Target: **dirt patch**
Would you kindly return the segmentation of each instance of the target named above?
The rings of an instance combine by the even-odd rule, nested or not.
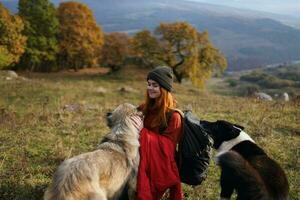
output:
[[[19,75],[21,75],[28,78],[32,78],[55,77],[61,78],[59,77],[81,77],[100,76],[107,74],[110,70],[109,68],[97,67],[93,67],[95,68],[90,68],[80,69],[76,71],[72,69],[65,70],[56,72],[47,72],[49,73],[43,72],[39,72],[21,71],[17,71]]]
[[[60,73],[68,75],[100,75],[107,74],[110,70],[109,68],[97,67],[98,68],[94,67],[96,68],[86,68],[75,71],[76,70],[71,69],[60,72]]]

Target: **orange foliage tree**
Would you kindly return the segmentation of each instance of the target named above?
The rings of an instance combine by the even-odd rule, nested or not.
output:
[[[24,53],[25,49],[26,41],[26,37],[22,35],[21,31],[22,32],[24,28],[24,24],[22,20],[19,16],[15,15],[11,15],[9,11],[0,3],[0,69],[3,68],[7,68],[19,62],[20,56]]]
[[[137,33],[133,39],[133,44],[139,44],[144,43],[140,36],[142,35],[142,38],[151,38],[150,42],[146,43],[149,45],[134,45],[136,52],[143,52],[141,54],[145,60],[149,60],[149,62],[154,62],[155,65],[165,64],[171,67],[178,82],[182,82],[184,78],[190,79],[194,85],[201,87],[205,85],[206,80],[211,77],[213,70],[218,69],[224,70],[227,66],[227,61],[221,52],[211,43],[207,32],[199,32],[192,26],[186,22],[177,22],[173,23],[162,23],[156,28],[154,36],[145,31]],[[151,48],[148,47],[152,44]]]
[[[125,59],[129,56],[130,52],[130,38],[126,33],[112,32],[114,33],[107,34],[105,35],[104,40],[104,44],[102,49],[101,60],[101,64],[104,66],[111,68],[112,71],[116,71],[120,69],[124,63]]]
[[[161,44],[157,39],[157,38],[153,36],[149,30],[142,30],[134,35],[132,41],[132,47],[134,55],[138,58],[142,60],[142,61],[146,66],[153,67],[159,64],[157,63],[163,64],[163,57],[167,55],[162,51],[165,49],[160,46]]]
[[[58,12],[58,16],[60,24],[59,31],[60,29],[59,38],[60,51],[59,54],[59,61],[60,65],[64,68],[74,68],[75,70],[89,66],[96,65],[98,64],[99,57],[104,41],[104,36],[101,28],[96,22],[92,12],[87,6],[81,3],[75,2],[64,2],[59,5]]]

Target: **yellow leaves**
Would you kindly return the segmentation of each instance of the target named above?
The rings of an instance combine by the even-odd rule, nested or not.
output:
[[[146,30],[144,30],[137,33],[136,34],[133,38],[132,43],[133,50],[135,51],[136,55],[140,55],[142,56],[148,54],[148,53],[157,51],[158,46],[158,42],[156,38],[152,36],[150,31]]]
[[[173,44],[180,42],[185,42],[190,43],[191,41],[192,40],[197,38],[197,30],[191,26],[191,25],[186,22],[174,22],[176,23],[171,23],[169,24],[165,23],[161,23],[159,27],[158,27],[156,31],[157,33],[162,35],[163,38]]]
[[[104,36],[101,27],[97,25],[97,24],[91,10],[85,5],[81,3],[75,2],[65,2],[61,3],[58,9],[58,16],[60,24],[60,34],[59,38],[60,48],[60,54],[65,58],[64,62],[73,67],[77,68],[81,68],[87,65],[94,65],[98,63],[98,57],[100,56],[102,47],[104,43]]]
[[[207,31],[202,32],[198,32],[197,29],[192,26],[186,22],[176,22],[174,23],[161,23],[159,27],[156,29],[156,33],[160,42],[164,42],[164,52],[168,52],[169,57],[167,58],[170,59],[166,63],[170,65],[176,73],[177,77],[176,77],[179,82],[184,78],[188,78],[192,81],[195,86],[204,87],[206,80],[210,78],[214,70],[217,68],[225,69],[227,65],[226,60],[219,50],[213,46],[209,39],[209,35]]]
[[[3,48],[5,47],[0,45],[0,69],[5,68],[8,64],[12,62],[13,59],[11,55],[8,51],[7,48]]]
[[[209,39],[209,35],[207,31],[202,32],[198,32],[197,29],[186,22],[176,22],[174,23],[162,23],[156,28],[154,36],[150,31],[146,30],[140,32],[135,35],[133,39],[133,46],[136,52],[136,55],[140,56],[149,63],[155,64],[159,63],[168,65],[173,68],[174,74],[179,82],[186,78],[190,79],[195,86],[204,87],[206,80],[210,78],[214,70],[219,68],[223,71],[227,65],[226,60],[219,50],[213,46]]]
[[[150,66],[158,65],[160,60],[164,60],[162,59],[168,54],[164,52],[164,50],[163,45],[152,35],[150,31],[146,30],[143,30],[135,34],[132,40],[132,44],[133,54],[139,58],[142,58],[147,65]]]
[[[24,53],[25,49],[26,37],[21,34],[24,28],[24,24],[22,20],[19,16],[15,15],[11,15],[7,9],[0,3],[0,60],[1,58],[0,64],[0,68],[7,67],[16,63],[19,61],[21,55]]]
[[[121,33],[116,32],[105,35],[105,40],[101,55],[102,57],[101,62],[104,66],[108,66],[109,67],[114,71],[119,69],[124,63],[125,58],[127,57],[129,53],[130,39],[128,35],[124,33]]]

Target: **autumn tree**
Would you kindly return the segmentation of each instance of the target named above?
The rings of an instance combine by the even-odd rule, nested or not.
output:
[[[130,51],[130,38],[126,33],[112,32],[114,33],[107,34],[105,35],[103,48],[101,56],[101,64],[110,68],[111,68],[112,71],[116,71],[120,69],[124,64],[125,60],[129,55]]]
[[[11,15],[9,11],[0,3],[0,69],[5,68],[12,66],[18,62],[20,58],[20,56],[24,53],[24,49],[26,40],[26,37],[21,34],[24,28],[24,26],[23,22],[19,16],[15,15]]]
[[[33,71],[49,71],[54,64],[56,60],[56,56],[58,51],[57,37],[58,29],[58,20],[56,16],[56,10],[53,4],[48,0],[19,0],[19,14],[25,21],[25,28],[23,32],[27,38],[27,42],[25,52],[21,58],[20,67],[29,69]]]
[[[92,11],[85,5],[81,3],[75,2],[64,2],[59,5],[58,12],[58,16],[60,24],[59,45],[60,43],[60,58],[59,60],[61,65],[65,68],[74,68],[75,70],[89,66],[98,64],[99,56],[104,42],[104,38],[103,33],[101,29],[97,24],[94,18]]]
[[[153,36],[146,36],[152,38],[152,43],[156,47],[153,49],[158,49],[160,55],[156,55],[156,51],[141,46],[142,51],[146,51],[148,53],[143,53],[146,59],[152,61],[154,56],[159,61],[154,61],[159,64],[163,63],[171,67],[178,82],[182,82],[183,78],[188,78],[196,85],[200,87],[204,86],[206,80],[211,77],[213,70],[218,69],[224,70],[226,68],[227,64],[226,60],[220,51],[211,43],[207,32],[199,32],[192,26],[186,22],[177,22],[173,23],[161,23],[156,29]],[[156,42],[153,41],[155,37]]]
[[[210,42],[208,32],[204,31],[206,32],[200,33],[198,33],[198,61],[196,66],[192,66],[197,69],[191,70],[190,76],[193,82],[197,85],[204,85],[204,81],[211,77],[213,71],[223,72],[226,69],[227,65],[227,61],[223,54],[220,51],[220,50],[213,46],[214,45]]]
[[[139,32],[138,32],[133,36],[132,43],[132,48],[136,57],[141,59],[143,63],[147,66],[152,67],[159,64],[159,63],[163,64],[162,61],[164,56],[166,56],[164,52],[163,51],[164,48],[160,47],[161,44],[159,42],[156,37],[153,36],[149,30],[143,30]]]

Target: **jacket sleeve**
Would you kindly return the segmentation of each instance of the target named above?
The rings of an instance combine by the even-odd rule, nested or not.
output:
[[[168,123],[168,127],[164,130],[163,135],[167,137],[172,140],[175,144],[177,144],[181,138],[182,134],[182,120],[181,115],[177,112],[173,112],[173,113]]]

